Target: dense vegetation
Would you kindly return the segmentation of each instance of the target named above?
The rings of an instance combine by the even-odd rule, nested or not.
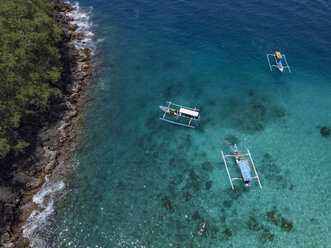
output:
[[[11,153],[16,155],[22,152],[29,144],[20,131],[22,121],[30,116],[37,115],[46,111],[49,109],[50,101],[60,96],[61,92],[56,86],[61,74],[61,68],[59,50],[56,45],[59,41],[61,37],[61,31],[56,25],[52,17],[52,6],[44,0],[0,0],[0,159]]]

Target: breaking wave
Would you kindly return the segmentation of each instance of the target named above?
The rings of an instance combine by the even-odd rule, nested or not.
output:
[[[102,42],[102,39],[97,39],[92,31],[92,29],[94,25],[91,19],[93,10],[93,7],[81,7],[78,2],[70,3],[72,2],[67,1],[66,3],[70,4],[73,6],[73,10],[67,13],[67,16],[73,19],[72,24],[76,24],[78,27],[76,31],[76,32],[84,34],[84,37],[80,40],[76,40],[75,39],[74,44],[77,49],[81,49],[88,48],[91,50],[92,54],[94,54],[96,47],[98,43]]]
[[[50,181],[47,175],[45,178],[45,182],[40,190],[33,198],[33,202],[38,206],[36,210],[33,210],[28,219],[26,223],[23,227],[23,237],[30,239],[30,246],[39,248],[46,247],[46,245],[42,238],[37,234],[40,232],[47,226],[48,220],[50,216],[54,211],[54,204],[55,198],[57,194],[62,192],[65,188],[64,182],[60,181]]]

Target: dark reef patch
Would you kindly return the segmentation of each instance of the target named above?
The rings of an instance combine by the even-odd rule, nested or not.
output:
[[[251,230],[259,233],[259,241],[263,244],[265,244],[267,242],[272,242],[274,239],[275,235],[266,227],[262,224],[258,222],[258,221],[254,216],[250,216],[250,217],[246,224],[250,231]]]
[[[293,230],[293,224],[292,222],[287,220],[283,217],[282,216],[281,223],[281,228],[284,232],[285,231],[289,232]]]
[[[197,210],[193,213],[192,218],[192,220],[200,220],[201,218],[201,217],[198,211]]]
[[[228,237],[232,237],[232,231],[228,228],[227,228],[223,231],[223,235],[224,234]]]
[[[201,178],[197,175],[193,169],[190,169],[189,172],[189,180],[186,186],[190,189],[193,189],[195,193],[196,192],[201,188],[202,181]]]
[[[208,181],[206,182],[205,183],[205,189],[208,190],[210,189],[212,185],[212,181]]]
[[[230,208],[232,205],[232,201],[231,200],[227,200],[223,202],[223,206],[227,207],[225,208]]]
[[[183,191],[183,196],[186,202],[190,200],[192,197],[192,195],[187,191]]]
[[[266,216],[267,214],[267,219],[275,225],[281,227],[281,230],[288,232],[292,231],[294,227],[292,222],[288,220],[277,211],[276,208],[271,209],[273,210],[267,211]]]
[[[331,130],[326,126],[324,126],[320,128],[320,131],[321,135],[325,137],[330,136],[330,134]]]
[[[288,188],[289,190],[293,190],[294,186],[289,180],[290,177],[285,177],[282,175],[291,173],[288,171],[284,172],[280,170],[280,169],[274,160],[269,153],[265,153],[261,164],[262,164],[259,168],[265,179],[273,183],[277,189],[284,189]]]
[[[178,64],[176,62],[172,61],[168,61],[162,64],[163,69],[164,68],[169,69],[176,67]]]
[[[267,125],[274,122],[279,119],[285,116],[285,111],[283,107],[278,104],[280,103],[270,100],[273,98],[257,96],[253,90],[250,90],[248,94],[249,97],[240,96],[240,95],[227,99],[223,104],[220,114],[232,128],[234,128],[242,132],[251,133],[255,133],[264,130]],[[246,118],[242,118],[243,115]]]
[[[161,202],[163,207],[168,210],[172,210],[172,204],[168,196],[164,196],[163,198],[162,196]]]
[[[204,161],[200,164],[202,164],[202,169],[205,171],[210,172],[214,169],[212,163],[208,161]]]
[[[233,146],[235,144],[239,145],[240,141],[239,138],[234,135],[230,134],[232,135],[229,135],[224,138],[224,142],[229,145]]]
[[[267,242],[272,242],[274,239],[275,235],[273,234],[268,230],[268,231],[262,233],[259,237],[259,241],[263,244],[265,244]]]
[[[221,217],[220,215],[220,222],[222,223],[226,222],[226,218],[223,214]]]

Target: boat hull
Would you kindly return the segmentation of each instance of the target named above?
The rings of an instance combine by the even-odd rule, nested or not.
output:
[[[235,145],[234,144],[234,149],[235,155],[237,155],[239,156],[235,156],[236,163],[239,168],[240,172],[241,172],[242,178],[244,182],[246,187],[250,186],[249,185],[249,183],[252,178],[250,173],[250,169],[248,163],[248,161],[244,159],[241,159],[239,150],[237,146]]]

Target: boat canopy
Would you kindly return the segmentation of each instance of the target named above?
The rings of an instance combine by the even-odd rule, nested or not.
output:
[[[180,108],[179,112],[190,116],[197,117],[199,116],[199,112],[191,110],[186,109],[184,108]]]
[[[243,161],[238,161],[238,165],[240,169],[244,182],[246,182],[250,180],[251,178],[250,169],[248,165],[246,160],[241,160]]]
[[[277,58],[280,59],[282,59],[282,56],[280,52],[277,52],[275,53]]]

